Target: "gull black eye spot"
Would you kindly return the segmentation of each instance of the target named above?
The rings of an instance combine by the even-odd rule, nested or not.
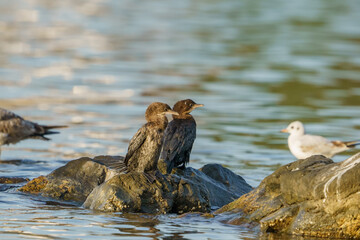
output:
[[[294,129],[294,126],[291,126],[291,129]]]
[[[301,128],[297,127],[297,131],[298,130]]]

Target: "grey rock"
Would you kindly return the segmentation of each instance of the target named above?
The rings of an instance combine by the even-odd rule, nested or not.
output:
[[[241,177],[218,164],[207,164],[200,170],[189,168],[182,170],[175,170],[169,175],[164,175],[159,172],[155,174],[154,181],[151,181],[147,175],[137,172],[123,172],[123,157],[99,156],[93,159],[89,158],[82,158],[71,161],[64,166],[57,169],[48,175],[36,178],[20,189],[22,191],[39,194],[57,199],[75,201],[81,203],[87,208],[105,211],[140,212],[149,213],[174,213],[197,212],[210,212],[212,208],[217,208],[232,201],[252,189]]]
[[[130,173],[118,175],[110,180],[95,188],[84,203],[84,207],[98,210],[111,211],[161,213],[210,212],[212,208],[218,208],[228,203],[237,198],[243,193],[248,192],[252,189],[243,179],[229,170],[217,164],[209,164],[198,170],[189,167],[184,170],[177,169],[170,175],[159,175],[153,183],[150,183],[142,173]],[[211,177],[202,172],[205,170]],[[218,176],[218,172],[224,174]]]
[[[200,171],[207,175],[210,179],[201,176],[202,180],[199,181],[202,182],[206,185],[209,190],[210,194],[210,202],[213,207],[216,206],[220,207],[228,203],[230,199],[234,200],[238,198],[242,195],[249,192],[253,189],[241,176],[237,175],[230,170],[221,166],[220,164],[208,164],[201,167]],[[218,196],[224,196],[220,198]]]

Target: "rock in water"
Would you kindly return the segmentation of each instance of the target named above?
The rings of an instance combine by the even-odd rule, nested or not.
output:
[[[168,212],[172,205],[172,193],[174,190],[168,179],[158,179],[150,184],[144,173],[134,172],[117,175],[94,189],[84,203],[84,207],[94,209],[108,211],[137,212],[155,213],[156,212]]]
[[[114,171],[103,164],[98,162],[96,158],[93,159],[85,157],[68,162],[66,165],[55,170],[45,177],[41,176],[34,179],[18,190],[33,193],[39,193],[44,196],[59,199],[79,202],[83,202],[94,188],[106,180],[114,175]],[[121,161],[122,157],[121,157],[116,160]]]
[[[261,231],[270,232],[292,234],[319,237],[342,238],[360,238],[360,220],[358,216],[360,215],[360,200],[358,192],[360,191],[360,153],[359,153],[342,162],[335,163],[330,159],[320,156],[314,156],[285,165],[263,180],[257,188],[241,197],[235,201],[219,209],[216,213],[230,212],[235,213],[229,218],[228,222],[233,224],[254,223],[260,224]]]
[[[132,172],[124,173],[118,170],[123,160],[123,157],[100,156],[93,159],[89,158],[82,158],[71,161],[64,166],[57,169],[45,177],[38,177],[20,189],[22,191],[39,194],[57,199],[75,201],[81,203],[87,208],[106,211],[157,213],[209,212],[213,208],[218,208],[238,198],[244,193],[249,192],[252,188],[239,176],[218,164],[205,165],[201,170],[190,168],[179,170],[174,174],[168,175],[157,174],[155,181],[150,183],[144,172]]]
[[[162,213],[210,212],[212,208],[218,208],[230,202],[245,193],[249,192],[252,188],[239,176],[218,164],[209,164],[204,166],[201,170],[197,170],[190,167],[184,170],[176,169],[175,174],[169,175],[158,176],[155,182],[151,183],[146,178],[143,173],[137,173],[133,172],[119,175],[104,183],[95,188],[84,203],[85,207],[98,210],[110,211]],[[160,167],[161,170],[166,171],[166,167]],[[226,173],[226,176],[218,174],[216,173]],[[211,176],[208,175],[211,171]]]
[[[219,164],[207,164],[199,170],[206,175],[211,179],[208,181],[201,181],[211,185],[208,187],[211,197],[210,196],[211,205],[220,207],[228,203],[229,199],[235,199],[248,192],[252,190],[252,187],[248,184],[246,182],[241,176],[237,175],[228,169],[223,167]],[[216,187],[210,187],[215,183]],[[202,179],[206,179],[203,176]],[[221,195],[223,197],[217,197]]]

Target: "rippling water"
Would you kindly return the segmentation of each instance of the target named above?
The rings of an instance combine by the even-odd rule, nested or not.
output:
[[[250,1],[240,0],[216,1],[210,0],[188,1],[121,1],[99,0],[77,1],[14,0],[0,2],[0,106],[11,110],[27,118],[41,123],[70,125],[49,142],[30,140],[4,147],[1,158],[8,162],[1,165],[0,175],[32,178],[46,174],[70,160],[82,156],[93,156],[103,154],[124,155],[130,138],[144,122],[144,112],[148,104],[154,101],[163,101],[172,105],[179,99],[191,98],[206,105],[193,113],[198,123],[198,135],[193,149],[191,166],[197,168],[209,163],[220,163],[242,176],[254,186],[280,166],[295,160],[286,147],[286,137],[278,131],[294,120],[304,121],[309,132],[340,140],[360,139],[360,5],[357,0],[339,1],[332,0],[302,1],[274,0]],[[111,238],[218,239],[258,239],[261,235],[248,229],[224,224],[217,220],[191,216],[183,217],[93,212],[74,205],[59,205],[51,200],[20,194],[6,186],[0,186],[6,191],[0,191],[0,234],[6,238],[85,239]],[[357,152],[354,150],[335,157],[335,161],[340,161]]]

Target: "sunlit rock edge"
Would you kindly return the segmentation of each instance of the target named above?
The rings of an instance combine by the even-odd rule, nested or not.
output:
[[[360,187],[360,164],[360,153],[359,153],[342,162],[335,163],[330,159],[320,156],[313,156],[309,158],[293,162],[281,167],[272,174],[264,179],[258,187],[250,192],[243,195],[238,199],[224,206],[215,212],[218,217],[231,224],[260,227],[261,231],[279,233],[301,235],[315,237],[340,238],[360,238],[360,197],[359,193]]]

